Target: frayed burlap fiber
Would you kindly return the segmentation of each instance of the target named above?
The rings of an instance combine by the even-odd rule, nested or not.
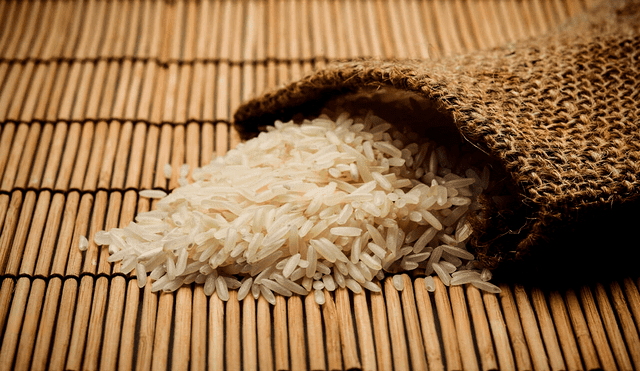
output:
[[[333,97],[349,92],[366,91],[389,87],[417,93],[433,101],[438,111],[449,116],[462,137],[492,156],[503,168],[517,191],[517,204],[499,207],[485,197],[483,210],[474,215],[475,238],[472,242],[476,255],[486,266],[494,268],[506,261],[519,261],[526,257],[541,257],[552,249],[555,256],[570,260],[580,251],[595,251],[593,244],[611,243],[610,248],[628,251],[638,245],[637,238],[615,238],[633,231],[621,229],[635,226],[640,188],[640,39],[638,32],[640,13],[638,3],[630,2],[614,6],[604,5],[543,37],[496,49],[437,61],[353,61],[336,64],[282,88],[268,93],[244,104],[235,114],[235,126],[246,136],[277,118],[285,120],[300,112],[311,112]],[[633,216],[624,216],[626,211],[633,212]]]

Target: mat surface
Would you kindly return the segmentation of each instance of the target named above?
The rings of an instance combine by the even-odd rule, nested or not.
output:
[[[326,293],[327,303],[319,307],[312,297],[278,298],[275,307],[250,296],[240,303],[233,292],[228,302],[205,296],[201,285],[186,286],[173,293],[152,293],[149,285],[139,290],[135,277],[121,274],[118,264],[107,263],[108,252],[91,242],[86,253],[79,250],[80,235],[91,238],[98,231],[128,224],[137,213],[155,206],[137,193],[143,189],[174,189],[181,164],[196,168],[238,144],[240,138],[228,123],[240,103],[273,87],[292,81],[334,60],[364,57],[399,58],[437,58],[491,47],[542,34],[593,5],[581,0],[430,0],[142,1],[0,1],[0,370],[52,369],[156,370],[217,369],[303,370],[346,369],[444,370],[509,369],[529,370],[640,369],[640,298],[638,277],[555,291],[504,283],[500,295],[485,294],[472,287],[446,287],[439,283],[435,293],[427,292],[423,280],[405,278],[405,289],[399,292],[385,280],[382,294],[355,294],[343,289]],[[171,163],[173,178],[166,180],[163,169]]]

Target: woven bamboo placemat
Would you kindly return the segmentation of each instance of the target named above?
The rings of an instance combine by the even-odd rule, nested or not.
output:
[[[249,296],[240,303],[233,291],[228,302],[205,296],[201,285],[186,286],[173,293],[152,293],[149,285],[139,290],[135,277],[120,273],[119,265],[106,262],[108,252],[91,243],[86,253],[78,250],[80,236],[92,237],[98,231],[128,224],[137,213],[155,207],[148,199],[138,197],[139,189],[174,189],[181,164],[196,168],[238,144],[239,138],[228,122],[240,102],[337,59],[365,57],[398,58],[436,58],[495,46],[544,33],[592,5],[582,0],[416,0],[148,1],[144,0],[94,1],[0,1],[0,370],[52,369],[159,370],[213,369],[310,370],[336,369],[527,370],[640,369],[640,296],[637,277],[558,291],[505,283],[499,295],[482,293],[473,287],[446,287],[439,282],[435,293],[427,292],[423,280],[404,277],[404,290],[399,292],[385,280],[382,294],[354,294],[343,289],[326,294],[327,303],[319,307],[311,297],[278,298],[275,307]],[[170,162],[174,176],[167,181],[163,168]]]

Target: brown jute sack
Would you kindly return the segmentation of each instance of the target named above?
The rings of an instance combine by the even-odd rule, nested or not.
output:
[[[354,61],[336,64],[277,90],[265,94],[242,105],[234,116],[236,128],[246,137],[257,131],[259,126],[273,123],[274,119],[288,120],[298,113],[314,113],[330,99],[341,94],[390,88],[414,92],[432,101],[436,110],[448,117],[462,138],[490,155],[506,173],[516,197],[516,202],[498,206],[488,194],[483,200],[483,209],[473,215],[474,238],[471,244],[478,259],[491,269],[515,261],[541,262],[558,261],[564,264],[568,261],[597,265],[624,263],[640,249],[636,230],[640,220],[636,211],[640,198],[640,39],[639,33],[640,5],[636,2],[603,5],[545,36],[492,50],[436,61]],[[610,260],[602,259],[604,255],[618,257]]]

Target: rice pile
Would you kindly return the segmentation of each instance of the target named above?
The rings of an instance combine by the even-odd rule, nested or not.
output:
[[[203,284],[206,295],[216,293],[223,301],[228,299],[230,289],[237,289],[240,301],[249,294],[275,302],[275,293],[285,296],[314,294],[319,305],[324,303],[323,288],[331,291],[344,286],[355,292],[363,290],[380,291],[379,281],[389,274],[411,271],[428,276],[437,275],[445,285],[471,284],[491,292],[499,292],[499,288],[489,282],[490,272],[478,269],[465,244],[472,232],[465,214],[478,208],[477,197],[489,184],[489,169],[476,167],[473,156],[461,152],[458,147],[446,148],[389,123],[371,113],[353,118],[343,112],[334,121],[326,114],[300,124],[276,122],[273,127],[193,172],[193,183],[186,182],[187,169],[181,169],[181,186],[168,195],[158,190],[141,191],[140,196],[159,198],[156,210],[140,214],[125,228],[96,233],[94,241],[99,245],[109,245],[110,262],[121,261],[121,272],[128,273],[135,269],[140,288],[151,278],[153,291],[172,291],[192,282]],[[433,290],[433,280],[425,280],[427,287]],[[402,280],[395,279],[396,286],[400,291]]]

